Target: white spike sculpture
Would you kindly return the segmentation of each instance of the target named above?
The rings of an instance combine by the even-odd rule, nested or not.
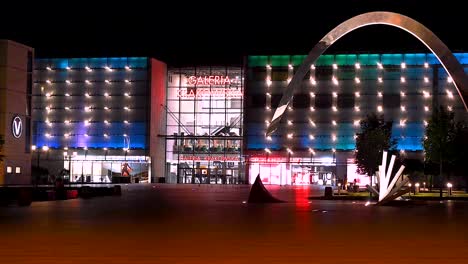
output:
[[[396,156],[392,155],[389,166],[387,168],[387,151],[383,151],[382,163],[379,167],[378,175],[379,191],[375,190],[372,186],[369,186],[369,190],[379,195],[378,204],[383,204],[387,202],[395,199],[408,192],[409,192],[409,188],[403,188],[409,180],[408,178],[404,179],[402,173],[405,167],[402,165],[393,178],[391,176]],[[403,181],[400,181],[398,185],[397,183],[397,182],[401,176]]]

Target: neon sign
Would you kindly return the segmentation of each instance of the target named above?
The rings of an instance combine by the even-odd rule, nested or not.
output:
[[[284,163],[288,162],[288,158],[286,157],[251,157],[249,160],[250,162],[255,163],[259,162],[270,163]],[[301,158],[291,157],[289,160],[289,162],[295,163],[299,163],[303,160]]]
[[[205,88],[189,89],[183,88],[185,89],[178,89],[177,92],[177,97],[182,98],[194,98],[207,97],[230,98],[242,98],[242,92],[240,88],[229,89],[225,88]]]
[[[184,160],[201,161],[238,161],[241,159],[237,156],[230,156],[232,157],[226,156],[197,156],[185,155],[181,155],[180,160]]]
[[[217,76],[190,76],[188,79],[187,84],[190,85],[230,85],[235,80],[231,80],[228,76],[221,76],[215,75]]]

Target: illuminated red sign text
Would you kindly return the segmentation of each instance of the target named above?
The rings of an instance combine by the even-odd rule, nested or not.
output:
[[[228,76],[190,76],[188,79],[187,84],[190,85],[229,85],[233,82],[232,81]]]

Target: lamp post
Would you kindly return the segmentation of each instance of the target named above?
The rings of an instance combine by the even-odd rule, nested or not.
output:
[[[37,153],[37,165],[35,166],[39,167],[39,157],[40,153],[38,149],[37,151],[37,147],[36,145],[32,145],[31,148],[32,151]]]
[[[271,168],[268,162],[269,155],[271,152],[272,151],[268,148],[263,149],[265,150],[266,158],[265,156],[266,160],[265,158],[265,164],[270,168]],[[269,170],[270,175],[269,176],[269,181],[271,184],[271,170]],[[259,175],[260,173],[260,161],[259,163]]]
[[[452,195],[452,185],[449,181],[449,183],[447,183],[448,193],[449,197],[450,196]]]
[[[46,158],[48,158],[47,154],[49,149],[49,147],[47,146],[43,146],[42,149],[46,154]],[[37,164],[39,170],[39,166],[40,158],[39,159],[40,154],[39,151],[37,151],[38,155],[37,156]],[[49,177],[49,175],[46,176]]]
[[[289,166],[290,172],[291,170],[291,154],[293,154],[293,151],[289,148],[287,148],[288,156],[287,165]],[[281,185],[282,179],[281,174],[280,172],[280,187]],[[285,176],[286,178],[287,180],[287,176]]]
[[[38,149],[37,151],[37,146],[35,145],[31,145],[31,150],[34,152],[36,152],[37,160],[37,173],[39,173],[39,157],[40,153]],[[34,184],[37,185],[38,183],[38,179],[39,175],[36,174],[36,178],[34,180]]]
[[[315,153],[313,149],[311,148],[309,148],[310,156],[310,163],[311,167],[310,165],[309,178],[309,184],[312,184],[313,180],[312,174],[313,168],[313,157]]]

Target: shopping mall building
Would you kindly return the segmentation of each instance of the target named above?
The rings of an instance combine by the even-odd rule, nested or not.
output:
[[[414,54],[346,54],[322,55],[311,68],[300,88],[296,90],[280,127],[271,137],[266,137],[266,129],[288,83],[306,56],[299,55],[246,56],[243,65],[173,67],[155,59],[143,57],[95,58],[34,58],[30,92],[25,92],[31,110],[20,113],[24,120],[30,120],[31,131],[22,134],[25,138],[21,148],[33,167],[46,167],[51,175],[71,172],[71,182],[152,182],[210,184],[250,184],[259,173],[265,184],[331,184],[356,180],[360,184],[366,184],[369,178],[356,173],[354,158],[355,138],[361,120],[371,113],[383,114],[385,120],[393,121],[392,135],[402,156],[422,159],[422,141],[426,124],[434,108],[442,106],[455,113],[457,117],[466,119],[466,112],[451,79],[433,54],[418,53]],[[16,173],[14,161],[7,156],[3,163],[4,177],[3,183],[13,183],[30,169]],[[456,57],[468,73],[468,53],[455,53]],[[2,127],[2,134],[11,135],[10,116]],[[14,104],[16,98],[2,94],[2,99]]]

